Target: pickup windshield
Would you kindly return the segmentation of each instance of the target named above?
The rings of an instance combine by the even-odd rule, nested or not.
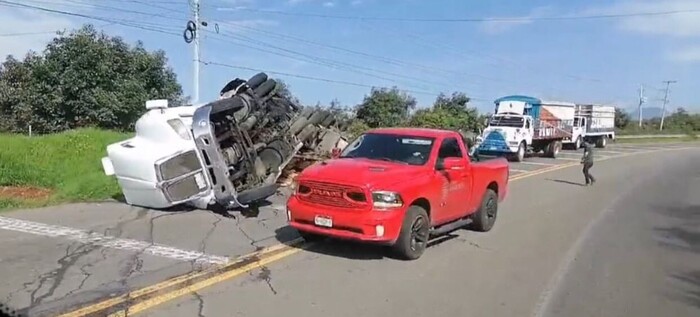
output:
[[[512,127],[517,127],[515,128],[523,127],[524,122],[524,118],[519,116],[514,116],[501,115],[497,116],[493,116],[489,122],[489,126]]]
[[[414,165],[424,165],[427,161],[434,143],[434,139],[430,138],[406,135],[383,134],[377,133],[367,133],[360,136],[345,148],[339,158],[363,158],[367,159],[389,161],[403,164]]]

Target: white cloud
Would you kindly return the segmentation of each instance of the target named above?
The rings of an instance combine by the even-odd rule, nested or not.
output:
[[[687,47],[673,51],[668,53],[668,57],[673,61],[681,62],[686,63],[696,63],[700,62],[700,45],[696,46]]]
[[[696,37],[700,36],[700,18],[697,11],[696,12],[683,13],[660,15],[635,16],[622,18],[617,21],[617,25],[621,30],[636,33],[652,35],[660,35],[676,37]],[[591,8],[582,13],[586,15],[593,14],[633,14],[655,12],[662,12],[692,10],[700,10],[700,1],[696,0],[647,0],[641,1],[623,0],[608,6]]]
[[[335,5],[335,3],[331,1],[327,1],[329,2],[324,2],[323,5],[325,7],[334,7]]]
[[[357,6],[363,3],[363,1],[361,0],[354,0],[349,3],[353,6]]]
[[[548,6],[534,8],[529,14],[525,16],[515,17],[493,17],[493,19],[501,19],[501,21],[490,21],[482,22],[479,27],[480,31],[489,34],[496,34],[505,32],[519,26],[526,25],[533,23],[533,18],[539,17],[543,16],[552,11],[552,8]],[[506,19],[511,19],[510,21],[506,21]]]

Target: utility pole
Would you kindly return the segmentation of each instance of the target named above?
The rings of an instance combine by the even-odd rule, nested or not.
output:
[[[667,84],[666,85],[665,94],[662,107],[662,113],[660,125],[660,132],[663,128],[664,121],[665,117],[666,107],[668,101],[669,87],[671,83],[675,83],[678,81],[672,80],[668,80],[663,82]]]
[[[199,100],[200,66],[200,51],[199,44],[200,32],[199,30],[201,25],[200,20],[200,0],[193,0],[193,9],[195,28],[193,43],[194,42],[193,49],[194,47],[193,58],[193,75],[194,79],[193,84],[193,97],[192,104],[196,104]]]
[[[639,103],[638,112],[639,126],[641,129],[642,125],[643,118],[642,111],[642,106],[645,101],[644,94],[644,86],[642,85],[640,85],[639,96]]]

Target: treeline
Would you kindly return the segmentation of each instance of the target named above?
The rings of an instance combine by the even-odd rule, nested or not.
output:
[[[84,127],[93,127],[114,130],[131,131],[136,120],[144,113],[145,100],[165,98],[176,104],[184,104],[181,87],[173,71],[167,65],[167,60],[163,51],[147,52],[140,42],[133,46],[126,43],[119,37],[111,37],[89,25],[81,28],[67,33],[58,32],[56,36],[41,53],[30,52],[21,60],[9,55],[0,66],[0,132],[26,133],[30,127],[36,133],[50,133]],[[478,112],[468,105],[470,100],[465,94],[456,92],[451,95],[439,95],[432,108],[416,110],[416,99],[396,88],[375,88],[369,93],[360,104],[353,107],[343,107],[334,102],[330,105],[331,109],[348,122],[350,133],[376,127],[399,126],[420,126],[472,130],[477,129],[480,122]],[[284,84],[281,92],[295,99]]]
[[[616,116],[616,126],[621,134],[627,134],[683,134],[695,135],[700,132],[700,114],[691,114],[686,109],[681,107],[665,117],[663,124],[663,130],[660,130],[661,124],[661,117],[643,120],[642,121],[641,127],[638,120],[632,120],[627,112],[618,109]]]
[[[0,132],[26,133],[30,127],[36,133],[50,133],[85,127],[91,127],[132,132],[134,123],[145,112],[144,103],[150,99],[169,99],[173,105],[186,104],[187,100],[182,95],[182,89],[172,69],[167,66],[167,60],[163,51],[147,52],[140,41],[133,46],[126,43],[119,37],[111,37],[89,25],[67,33],[59,32],[41,53],[30,52],[21,60],[9,55],[0,66]],[[439,128],[475,132],[483,128],[487,114],[479,114],[476,108],[470,106],[470,99],[464,92],[441,93],[430,107],[417,107],[416,99],[396,87],[388,88],[373,88],[357,106],[342,106],[336,101],[324,106],[330,108],[345,123],[346,131],[350,137],[371,128],[403,126]],[[665,119],[664,130],[675,131],[700,131],[700,116],[688,114],[686,110],[680,109]],[[649,131],[658,130],[658,122],[653,120],[644,123],[643,128],[639,129],[630,120],[629,114],[617,108],[616,127],[622,131]],[[296,99],[283,82],[280,93]]]

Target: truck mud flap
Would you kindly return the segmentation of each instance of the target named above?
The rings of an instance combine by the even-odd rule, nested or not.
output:
[[[275,194],[280,185],[277,184],[272,184],[250,189],[239,193],[237,197],[239,203],[243,205],[247,205],[254,202],[263,200]]]

